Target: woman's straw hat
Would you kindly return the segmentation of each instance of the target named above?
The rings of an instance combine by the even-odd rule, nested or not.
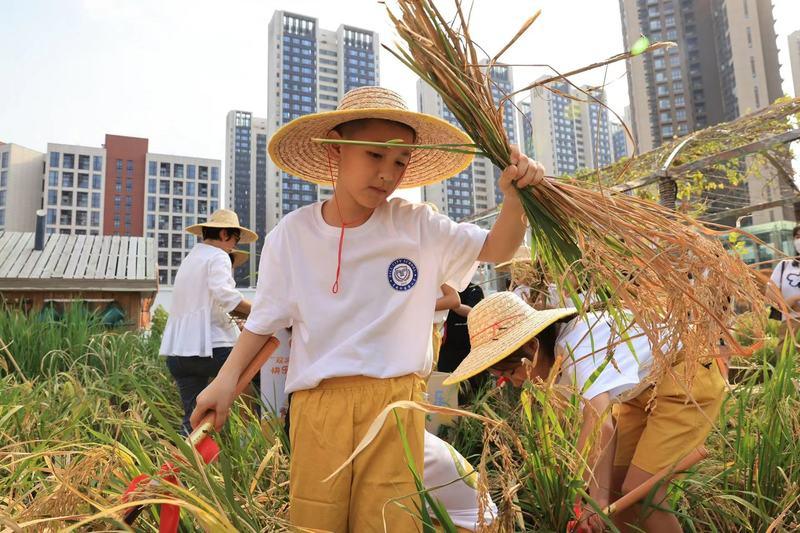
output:
[[[538,311],[532,308],[516,295],[507,291],[494,293],[477,304],[468,315],[467,322],[470,337],[471,351],[450,376],[444,381],[444,385],[457,383],[480,373],[507,357],[550,325],[564,318],[575,316],[578,311],[574,308],[561,308]]]
[[[236,229],[240,230],[241,236],[239,244],[248,244],[254,242],[258,239],[258,235],[250,229],[241,226],[237,215],[234,211],[226,209],[219,209],[213,213],[209,219],[205,222],[187,227],[186,231],[194,235],[202,237],[202,227],[229,229]]]
[[[337,178],[337,165],[330,165],[324,145],[311,140],[315,138],[325,138],[333,128],[343,123],[361,119],[383,119],[402,123],[412,128],[416,133],[415,143],[421,145],[444,144],[472,144],[471,140],[467,134],[445,121],[433,116],[410,111],[401,96],[388,89],[372,86],[367,86],[350,90],[343,97],[337,110],[306,115],[295,119],[282,127],[272,137],[269,144],[269,156],[279,168],[292,175],[317,184],[328,185]],[[470,165],[474,156],[470,154],[427,149],[414,150],[399,188],[409,188],[431,184],[456,175]],[[375,142],[385,142],[392,139],[374,139]]]
[[[228,254],[233,256],[232,261],[232,267],[235,269],[242,265],[248,261],[251,253],[241,249],[235,248]]]
[[[520,246],[511,260],[499,263],[495,265],[495,271],[503,273],[512,271],[511,270],[512,263],[523,262],[531,263],[531,249],[527,246],[524,245]]]

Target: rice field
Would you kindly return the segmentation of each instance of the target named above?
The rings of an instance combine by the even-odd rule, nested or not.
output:
[[[47,316],[27,316],[16,310],[3,310],[0,320],[0,531],[126,530],[119,518],[121,495],[130,480],[139,473],[155,474],[163,463],[180,454],[182,442],[176,432],[181,418],[177,393],[158,351],[158,326],[151,335],[105,329],[97,317],[73,309],[59,321]],[[733,390],[723,407],[717,429],[708,440],[711,456],[673,487],[671,497],[686,531],[794,531],[800,527],[800,367],[793,347],[778,348],[776,324],[772,324],[770,342],[752,358],[735,364]],[[482,471],[488,491],[501,509],[500,531],[565,531],[575,496],[580,493],[583,464],[574,449],[578,431],[578,406],[545,386],[521,391],[490,387],[474,392],[468,409],[503,423],[489,427],[471,419],[461,419],[446,437]],[[258,424],[252,412],[240,402],[219,441],[223,450],[218,463],[204,468],[192,463],[182,467],[180,487],[164,485],[138,498],[156,502],[168,499],[182,508],[181,519],[185,531],[279,531],[287,529],[288,483],[288,453],[285,435],[265,422]],[[150,505],[135,523],[138,531],[157,531],[157,507]],[[520,393],[530,400],[528,409],[520,408]]]

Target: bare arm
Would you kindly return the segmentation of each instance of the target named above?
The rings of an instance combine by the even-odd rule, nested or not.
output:
[[[521,243],[527,227],[524,210],[517,192],[517,188],[523,189],[530,186],[536,186],[542,183],[544,179],[544,167],[539,163],[521,154],[516,146],[512,146],[511,163],[503,172],[498,182],[498,186],[503,191],[504,199],[500,213],[486,239],[478,257],[478,261],[497,263],[506,261],[511,259]]]
[[[466,318],[469,314],[472,309],[472,307],[464,304],[460,304],[457,308],[453,309],[454,312],[460,316]]]
[[[192,427],[199,423],[209,410],[216,412],[215,425],[217,432],[221,429],[228,416],[232,404],[235,398],[234,393],[237,381],[246,367],[266,342],[270,335],[259,335],[244,328],[236,344],[214,380],[197,396],[196,407],[191,416]]]
[[[251,302],[245,299],[242,300],[233,310],[234,313],[241,315],[245,317],[249,316],[252,306]]]
[[[453,288],[445,284],[440,287],[444,295],[436,300],[435,311],[450,310],[457,308],[460,304],[460,298],[457,292]]]

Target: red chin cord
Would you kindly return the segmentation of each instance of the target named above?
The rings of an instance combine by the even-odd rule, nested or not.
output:
[[[330,157],[330,153],[326,152],[329,171],[329,176],[333,190],[333,196],[341,222],[341,230],[338,245],[337,264],[335,280],[331,288],[332,294],[338,294],[339,290],[339,283],[341,271],[342,257],[346,223],[342,215],[336,192],[336,187],[333,175],[332,165]],[[404,168],[399,179],[399,183],[403,178],[406,170],[410,164],[410,157]]]

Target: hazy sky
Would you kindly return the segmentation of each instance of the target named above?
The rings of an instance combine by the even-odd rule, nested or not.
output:
[[[282,9],[317,17],[322,28],[333,29],[344,23],[379,31],[383,43],[392,45],[395,39],[383,6],[375,0],[9,0],[0,0],[0,140],[44,151],[47,141],[100,146],[106,133],[148,137],[152,152],[224,159],[225,117],[230,109],[248,110],[265,117],[267,108],[267,24],[275,10]],[[623,51],[618,0],[475,0],[472,37],[493,54],[515,33],[524,19],[541,7],[543,15],[504,57],[507,62],[551,64],[562,71],[581,66]],[[800,0],[773,0],[785,92],[792,93],[786,36],[800,26]],[[381,85],[400,91],[415,108],[415,77],[384,50],[381,56]],[[575,81],[599,85],[606,74],[610,105],[621,114],[628,97],[623,63]],[[543,68],[519,67],[514,72],[516,86],[527,84],[546,72]]]

